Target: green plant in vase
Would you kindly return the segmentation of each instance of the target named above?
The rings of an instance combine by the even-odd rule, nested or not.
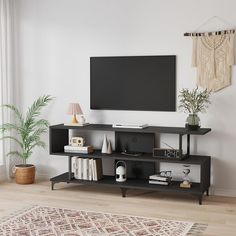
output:
[[[15,142],[17,146],[16,150],[8,152],[7,156],[12,156],[14,155],[20,157],[22,161],[22,164],[15,167],[16,173],[15,171],[16,182],[22,184],[28,184],[34,182],[35,174],[35,166],[27,163],[27,161],[33,152],[34,148],[39,147],[45,148],[46,145],[41,139],[42,134],[46,133],[48,129],[49,123],[47,120],[38,118],[41,113],[42,108],[48,105],[48,104],[53,98],[49,95],[45,95],[40,97],[29,107],[25,116],[24,116],[16,106],[8,104],[2,106],[3,110],[5,108],[13,112],[15,117],[14,122],[5,123],[0,126],[0,132],[3,134],[2,139],[9,139]],[[15,135],[11,135],[11,131],[13,131]]]
[[[200,126],[200,119],[197,114],[201,112],[205,112],[211,102],[210,103],[210,98],[211,92],[206,89],[202,91],[197,87],[194,89],[190,90],[185,88],[181,90],[178,97],[179,97],[179,109],[180,109],[186,113],[190,114],[189,115],[186,120],[186,127],[190,129],[191,130],[195,130],[199,128]]]

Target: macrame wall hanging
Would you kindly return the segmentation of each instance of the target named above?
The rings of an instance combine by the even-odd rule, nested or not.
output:
[[[235,64],[234,53],[234,43],[236,30],[234,29],[218,31],[211,32],[197,33],[200,27],[207,24],[211,20],[216,18],[224,23],[226,23],[224,20],[217,16],[213,16],[200,26],[192,33],[185,33],[184,36],[191,36],[193,41],[192,62],[192,66],[197,67],[197,85],[203,88],[206,88],[214,92],[218,91],[230,85],[231,85],[231,66]],[[227,24],[229,28],[229,24],[227,23]]]

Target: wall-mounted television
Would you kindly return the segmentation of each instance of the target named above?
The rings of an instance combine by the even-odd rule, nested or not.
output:
[[[90,57],[90,105],[91,109],[116,110],[168,111],[176,111],[176,55],[167,55],[163,56],[134,56],[112,57]]]

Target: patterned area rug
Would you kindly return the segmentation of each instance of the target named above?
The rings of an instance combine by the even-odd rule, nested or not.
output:
[[[53,236],[53,235],[64,236],[123,236],[172,236],[193,235],[201,233],[205,228],[204,226],[194,224],[190,222],[158,219],[149,218],[105,213],[74,210],[50,207],[35,206],[20,213],[19,213],[8,219],[6,219],[0,223],[0,235],[9,236]]]

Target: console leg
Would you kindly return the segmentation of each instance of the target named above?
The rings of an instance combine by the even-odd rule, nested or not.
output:
[[[51,182],[51,190],[53,191],[54,190],[54,186],[55,182]]]
[[[127,189],[125,188],[120,188],[122,193],[122,197],[126,197],[126,195]]]
[[[209,195],[209,189],[207,189],[206,194],[208,197]]]
[[[202,194],[198,196],[199,201],[199,205],[202,205]]]

